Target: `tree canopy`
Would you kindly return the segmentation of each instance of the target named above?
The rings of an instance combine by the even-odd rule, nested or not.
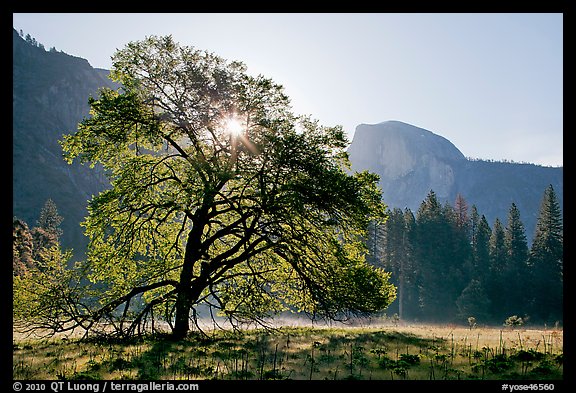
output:
[[[82,290],[81,305],[63,305],[69,314],[66,324],[55,325],[55,330],[78,327],[104,334],[97,322],[110,322],[113,334],[128,336],[140,331],[159,318],[169,323],[175,337],[184,337],[197,320],[200,307],[227,317],[231,322],[258,321],[284,310],[302,311],[314,318],[344,319],[353,315],[365,315],[382,310],[395,299],[395,287],[387,281],[390,274],[365,262],[366,248],[363,241],[369,222],[387,218],[375,175],[367,172],[351,173],[345,148],[349,145],[342,127],[324,127],[311,117],[295,115],[281,86],[266,77],[249,75],[241,62],[229,62],[214,54],[177,44],[171,36],[149,38],[128,44],[114,54],[111,78],[122,87],[116,90],[101,89],[97,98],[89,97],[91,111],[74,132],[64,136],[61,142],[66,160],[103,166],[110,179],[110,188],[91,198],[84,226],[90,240],[86,260],[75,269],[87,276],[90,284],[71,286]]]

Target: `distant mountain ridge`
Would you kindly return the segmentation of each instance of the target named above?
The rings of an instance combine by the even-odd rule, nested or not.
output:
[[[531,164],[468,159],[447,139],[428,130],[398,121],[387,121],[376,124],[362,124],[357,127],[351,144],[348,149],[353,171],[367,170],[379,174],[384,202],[391,208],[410,208],[414,215],[430,190],[434,191],[440,201],[449,203],[453,205],[457,195],[461,194],[470,206],[476,205],[480,214],[484,214],[491,226],[497,217],[505,226],[510,206],[513,201],[519,209],[528,240],[532,239],[543,194],[546,187],[551,183],[557,193],[560,205],[563,210],[563,167],[547,167]]]

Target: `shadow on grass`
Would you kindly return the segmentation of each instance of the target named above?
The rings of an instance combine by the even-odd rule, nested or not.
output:
[[[230,380],[255,379],[259,380],[280,379],[360,379],[378,376],[380,361],[383,357],[388,355],[398,359],[405,354],[415,354],[434,349],[445,344],[445,340],[424,338],[408,333],[378,331],[360,332],[349,332],[345,330],[320,330],[296,328],[273,331],[257,330],[235,334],[225,333],[218,334],[209,339],[193,335],[184,340],[174,342],[168,337],[159,337],[149,340],[145,351],[127,361],[120,357],[111,364],[111,371],[121,371],[132,370],[132,376],[136,371],[136,378],[140,380],[177,379],[223,379]]]

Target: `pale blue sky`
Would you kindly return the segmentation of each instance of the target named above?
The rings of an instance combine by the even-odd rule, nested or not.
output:
[[[48,49],[53,46],[69,54],[85,58],[95,67],[110,69],[112,53],[131,42],[152,35],[172,35],[177,42],[215,53],[227,59],[243,61],[251,74],[262,74],[283,85],[297,113],[311,115],[325,125],[342,125],[352,138],[357,124],[397,120],[425,128],[450,140],[468,157],[487,159],[522,161],[553,166],[563,166],[563,15],[559,13],[446,13],[371,14],[355,13],[257,13],[253,14],[125,13],[13,13],[13,27],[31,35]]]

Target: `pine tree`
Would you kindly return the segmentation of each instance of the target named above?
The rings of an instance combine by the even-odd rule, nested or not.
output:
[[[450,238],[451,240],[447,254],[447,263],[451,272],[450,279],[455,288],[455,297],[459,296],[461,292],[469,282],[472,277],[471,274],[473,263],[473,251],[471,243],[472,229],[472,225],[470,216],[468,212],[468,204],[462,195],[458,194],[453,207],[446,203],[444,210],[445,215],[450,224],[451,234]]]
[[[449,204],[443,206],[439,203],[435,193],[431,190],[426,198],[422,203],[417,214],[416,236],[415,245],[416,262],[418,266],[419,294],[420,304],[423,319],[437,320],[441,319],[446,321],[452,319],[457,313],[455,301],[467,283],[462,274],[462,266],[465,259],[463,250],[461,248],[461,233],[457,229],[454,210]]]
[[[39,218],[37,222],[37,227],[41,228],[46,231],[54,235],[58,238],[62,235],[62,230],[60,229],[60,225],[63,221],[63,217],[59,215],[57,207],[55,203],[52,199],[48,199],[45,203],[40,213]]]
[[[34,245],[33,250],[33,257],[39,267],[41,268],[46,265],[47,259],[51,258],[50,251],[53,247],[60,247],[59,239],[62,234],[62,231],[59,226],[63,219],[59,214],[56,205],[52,199],[48,199],[41,210],[36,227],[32,228],[31,233]]]
[[[529,301],[529,294],[531,290],[531,282],[527,282],[528,274],[528,253],[529,253],[524,226],[520,217],[520,212],[515,203],[512,203],[509,212],[507,225],[505,231],[506,263],[504,274],[504,279],[506,283],[505,300],[509,314],[524,314],[528,311]]]
[[[471,209],[470,220],[470,241],[473,247],[474,250],[476,247],[478,228],[480,220],[480,216],[477,208],[476,205],[472,205]]]
[[[488,297],[484,287],[480,281],[475,279],[472,279],[466,288],[462,292],[456,301],[458,308],[458,317],[462,320],[467,320],[467,318],[472,317],[479,321],[488,321],[490,317],[490,310],[491,302]]]
[[[415,253],[414,249],[416,229],[416,220],[414,215],[410,209],[406,208],[404,211],[404,235],[402,239],[404,254],[404,259],[401,267],[403,280],[401,309],[399,314],[402,319],[411,318],[417,315],[418,311],[418,283],[417,279],[418,275],[417,268],[415,261]]]
[[[466,231],[470,229],[470,218],[468,212],[468,205],[466,201],[462,195],[458,194],[456,198],[454,208],[456,224],[459,228],[465,229]]]
[[[406,319],[407,315],[412,316],[415,314],[414,299],[412,288],[414,288],[415,277],[412,258],[413,258],[412,235],[415,222],[414,217],[410,210],[403,211],[399,208],[395,208],[389,213],[389,217],[385,224],[382,239],[382,260],[384,269],[391,272],[391,280],[397,288],[397,299],[389,306],[388,313],[397,313],[401,319]],[[409,310],[407,314],[405,310]]]
[[[491,229],[484,214],[480,218],[475,204],[472,207],[472,217],[473,227],[471,241],[472,246],[473,264],[472,277],[480,281],[485,286],[489,278],[490,260],[490,245]]]
[[[438,282],[443,271],[443,261],[437,246],[445,242],[443,233],[447,232],[443,223],[441,206],[437,199],[436,195],[432,189],[428,194],[426,198],[421,204],[416,215],[416,231],[415,235],[416,239],[415,245],[416,261],[418,268],[418,282],[420,314],[424,319],[432,317],[435,315],[441,315],[441,306],[443,302],[437,295],[441,290]]]
[[[492,230],[489,242],[490,261],[488,282],[486,286],[488,297],[492,305],[492,315],[495,320],[499,320],[507,316],[505,304],[502,300],[504,295],[504,289],[506,284],[504,275],[506,260],[505,232],[504,227],[500,219],[496,218]]]
[[[402,209],[396,208],[389,212],[389,216],[383,228],[382,266],[387,271],[391,272],[391,281],[398,289],[398,295],[395,301],[389,307],[387,311],[390,313],[400,313],[401,304],[403,300],[403,287],[401,278],[401,266],[404,255],[404,251],[402,245],[402,238],[404,235],[404,219]]]
[[[383,254],[382,245],[384,234],[385,228],[385,223],[373,220],[368,224],[368,235],[366,243],[368,250],[366,257],[366,261],[371,264],[375,266],[382,266],[382,262]]]
[[[557,197],[551,184],[545,191],[542,199],[533,242],[530,252],[529,260],[533,275],[534,295],[532,310],[533,318],[545,322],[554,322],[563,318],[563,312],[562,308],[563,300],[563,228],[562,215]]]

